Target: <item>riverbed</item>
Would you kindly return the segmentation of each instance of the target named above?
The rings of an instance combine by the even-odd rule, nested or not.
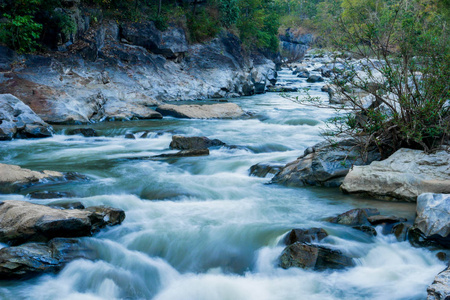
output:
[[[80,259],[72,262],[56,275],[46,275],[24,281],[0,282],[0,299],[141,299],[228,300],[345,299],[426,299],[426,288],[445,266],[430,250],[412,247],[408,242],[400,242],[392,235],[384,235],[379,227],[378,237],[372,237],[349,227],[328,223],[324,219],[357,207],[376,207],[383,214],[400,216],[412,221],[415,213],[415,204],[376,201],[366,197],[343,195],[338,189],[313,187],[291,188],[267,183],[271,179],[249,176],[249,167],[258,163],[284,164],[297,158],[307,148],[323,140],[319,133],[326,128],[325,121],[334,114],[334,110],[299,104],[275,92],[229,100],[241,106],[248,114],[244,118],[227,120],[196,120],[168,118],[157,120],[100,123],[89,125],[101,135],[97,137],[65,136],[67,129],[84,126],[56,126],[56,135],[46,139],[15,140],[0,143],[1,162],[38,170],[74,171],[86,175],[90,181],[41,186],[29,189],[21,195],[0,195],[0,200],[13,199],[31,201],[42,204],[61,201],[79,201],[85,205],[106,205],[123,209],[127,215],[123,224],[83,240],[95,250],[97,259],[93,261]],[[282,238],[291,228],[322,227],[331,235],[319,242],[354,258],[356,266],[345,270],[319,272],[294,268],[285,270],[279,267],[278,259],[283,249]],[[172,152],[169,145],[173,135],[204,136],[237,146],[211,148],[209,156],[155,159],[151,156]],[[311,88],[310,93],[326,100],[326,94],[320,91],[321,84],[308,84],[283,70],[279,79],[294,86]],[[31,200],[25,195],[34,190],[63,191],[72,194],[72,198],[53,200]],[[126,139],[124,135],[132,133],[137,139]]]

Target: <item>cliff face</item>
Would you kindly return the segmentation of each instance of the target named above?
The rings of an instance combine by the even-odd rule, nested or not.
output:
[[[262,92],[270,82],[274,83],[275,65],[272,61],[260,54],[249,55],[245,53],[238,38],[228,33],[223,33],[217,38],[205,44],[188,45],[185,33],[182,28],[170,27],[164,31],[159,31],[152,22],[118,24],[112,21],[103,21],[102,23],[79,34],[59,47],[61,51],[43,55],[28,55],[20,56],[6,48],[0,46],[0,93],[10,93],[17,97],[32,108],[44,121],[52,123],[65,123],[99,121],[111,119],[151,118],[156,117],[149,108],[164,101],[232,97]]]

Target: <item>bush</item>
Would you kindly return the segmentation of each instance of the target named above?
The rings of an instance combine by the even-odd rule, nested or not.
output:
[[[0,24],[0,41],[20,53],[31,52],[36,51],[39,47],[38,38],[39,40],[42,30],[42,25],[34,21],[32,15],[26,15],[22,16],[18,15],[14,16],[7,14],[2,15],[6,18],[5,22]]]

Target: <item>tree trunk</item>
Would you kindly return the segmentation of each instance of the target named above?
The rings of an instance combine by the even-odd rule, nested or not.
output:
[[[157,15],[159,19],[161,12],[161,10],[162,0],[159,0],[158,3],[158,14]]]

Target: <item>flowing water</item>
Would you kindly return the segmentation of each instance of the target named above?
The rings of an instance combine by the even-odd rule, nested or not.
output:
[[[356,207],[377,207],[381,212],[413,219],[415,208],[413,204],[384,202],[341,194],[337,189],[317,188],[290,188],[268,184],[269,178],[250,177],[248,171],[251,165],[262,162],[287,163],[302,154],[305,148],[322,140],[319,135],[326,119],[333,115],[333,110],[300,105],[273,93],[232,100],[251,113],[250,117],[237,120],[184,120],[169,118],[158,120],[102,123],[93,125],[102,137],[65,136],[64,132],[69,126],[56,127],[58,134],[49,139],[19,140],[0,143],[1,162],[20,165],[27,168],[78,172],[88,176],[90,181],[37,187],[33,190],[66,191],[75,195],[70,201],[79,201],[86,205],[108,205],[126,210],[126,218],[122,225],[109,228],[84,241],[96,252],[96,261],[80,259],[69,263],[58,275],[46,275],[26,281],[0,282],[0,299],[172,299],[198,300],[279,299],[426,299],[426,288],[444,267],[430,250],[411,247],[408,242],[399,242],[391,235],[380,234],[373,238],[348,227],[327,223],[323,219]],[[283,270],[277,264],[283,248],[279,241],[291,228],[324,227],[331,235],[320,242],[353,257],[357,266],[346,270],[318,272],[294,268]],[[173,134],[214,137],[238,148],[212,148],[210,156],[162,159],[149,159],[154,155],[170,152],[169,145]],[[11,199],[31,201],[42,204],[67,200],[31,200],[25,195],[0,195],[0,200]],[[309,85],[283,70],[279,81],[305,87]],[[311,94],[323,97],[319,84],[311,84]],[[147,138],[124,139],[126,132],[138,136],[149,131]]]

